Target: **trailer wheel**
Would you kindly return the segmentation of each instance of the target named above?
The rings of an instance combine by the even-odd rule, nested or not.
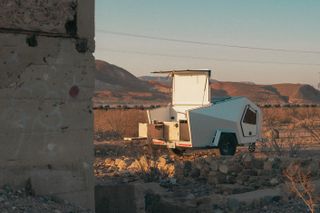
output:
[[[249,144],[248,148],[249,152],[255,152],[256,146],[255,148],[255,143],[250,143],[252,144]]]
[[[221,134],[219,142],[219,146],[220,154],[223,155],[234,155],[236,151],[237,142],[236,138],[234,134]]]

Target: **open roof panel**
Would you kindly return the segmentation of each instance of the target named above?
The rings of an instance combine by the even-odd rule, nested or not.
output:
[[[170,74],[172,75],[176,73],[179,74],[187,74],[204,73],[208,73],[210,77],[211,75],[211,70],[209,69],[188,69],[184,70],[177,70],[161,71],[156,71],[151,73],[158,74]]]

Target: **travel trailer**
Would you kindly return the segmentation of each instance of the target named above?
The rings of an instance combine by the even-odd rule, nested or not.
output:
[[[139,123],[139,137],[147,137],[149,141],[156,145],[162,145],[175,150],[191,148],[219,148],[221,155],[234,155],[238,146],[248,145],[250,151],[255,151],[255,142],[261,138],[261,126],[262,114],[260,108],[245,97],[233,97],[221,98],[211,101],[211,91],[210,82],[211,70],[178,70],[154,72],[155,73],[166,74],[172,77],[172,103],[165,107],[148,110],[148,123]]]

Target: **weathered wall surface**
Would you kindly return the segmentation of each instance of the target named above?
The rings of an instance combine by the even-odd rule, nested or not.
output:
[[[65,199],[87,208],[94,209],[94,180],[92,168],[93,156],[93,117],[91,100],[94,84],[94,58],[92,54],[94,50],[94,0],[89,0],[5,0],[0,2],[0,185],[9,184],[19,187],[23,186],[29,178],[36,193],[52,195]],[[72,33],[68,28],[72,27]]]
[[[0,11],[0,28],[4,28],[16,30],[16,29],[25,30],[46,32],[59,33],[66,33],[66,26],[76,20],[76,7],[77,5],[76,0],[37,0],[39,1],[31,0],[2,0],[0,3],[1,10]]]

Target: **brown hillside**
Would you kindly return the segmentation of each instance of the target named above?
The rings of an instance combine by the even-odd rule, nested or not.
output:
[[[212,92],[213,97],[230,96],[244,96],[258,103],[273,103],[271,104],[280,103],[287,103],[288,99],[278,92],[277,89],[273,88],[272,85],[259,85],[243,83],[235,82],[216,82],[211,84]]]
[[[164,86],[161,90],[161,84],[154,82],[155,83],[145,81],[140,79],[136,77],[126,70],[122,68],[112,64],[100,60],[96,60],[95,85],[95,93],[93,101],[96,103],[113,104],[130,104],[157,103],[168,102],[169,95],[163,93],[166,89]]]
[[[289,100],[287,101],[290,103],[320,103],[320,92],[313,87],[309,85],[303,84],[276,84],[272,86],[277,89],[282,95],[287,96]]]
[[[108,89],[112,89],[112,86],[116,86],[117,89],[125,89],[131,91],[148,91],[151,89],[150,85],[146,82],[142,80],[139,79],[132,74],[126,70],[122,68],[112,64],[110,64],[104,61],[98,60],[96,60],[96,67],[95,78],[98,82],[99,86],[103,88],[103,83]]]

